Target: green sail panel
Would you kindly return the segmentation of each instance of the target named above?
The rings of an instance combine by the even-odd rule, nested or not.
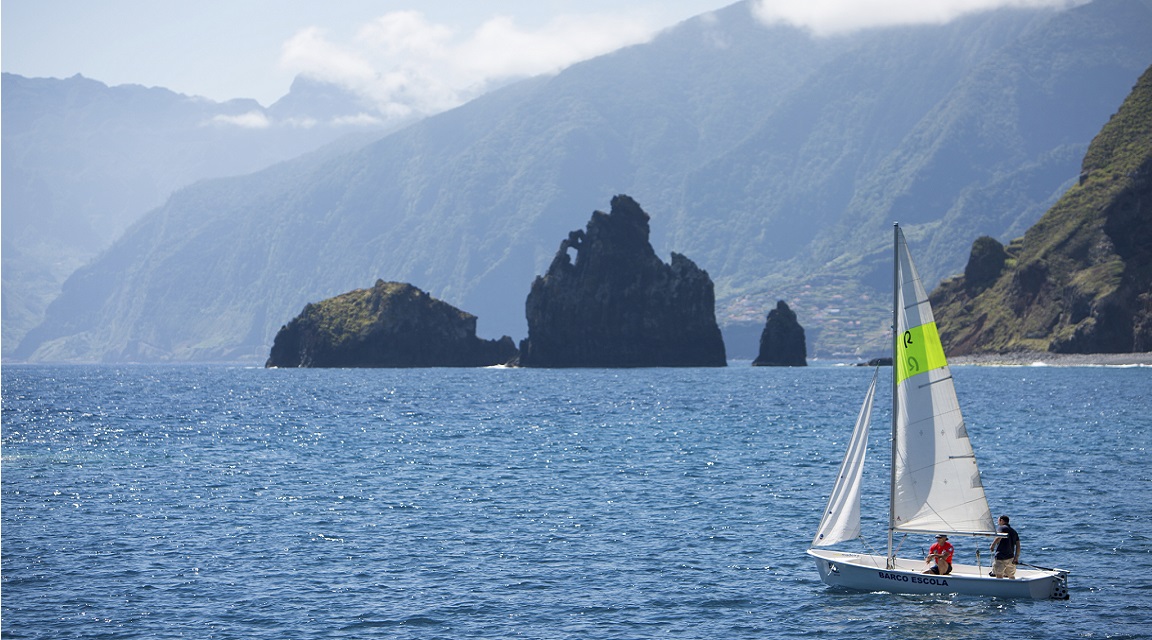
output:
[[[895,365],[897,367],[896,382],[899,383],[912,376],[948,366],[935,321],[905,330],[897,344],[897,355]]]

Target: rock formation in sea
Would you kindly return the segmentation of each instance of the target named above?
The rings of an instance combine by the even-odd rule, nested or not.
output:
[[[1029,351],[1068,354],[1152,352],[1152,67],[1148,68],[1119,109],[1091,143],[1083,161],[1080,179],[1024,236],[1004,247],[992,238],[980,238],[975,243],[964,275],[945,281],[931,295],[942,343],[949,355],[991,354]]]
[[[547,272],[534,280],[525,304],[529,336],[521,342],[520,365],[528,367],[631,367],[726,366],[725,348],[715,317],[714,285],[707,273],[682,254],[672,253],[670,265],[661,261],[649,243],[649,216],[630,196],[618,195],[612,199],[610,213],[595,211],[585,229],[573,231],[563,240]]]
[[[804,329],[799,323],[796,315],[783,300],[778,300],[776,308],[768,313],[764,329],[761,335],[759,353],[752,366],[806,366],[807,349]]]
[[[516,356],[516,346],[508,335],[498,340],[484,340],[476,337],[476,317],[434,298],[410,284],[378,280],[373,288],[356,290],[316,303],[307,304],[301,314],[280,329],[274,341],[266,367],[479,367],[506,363]]]

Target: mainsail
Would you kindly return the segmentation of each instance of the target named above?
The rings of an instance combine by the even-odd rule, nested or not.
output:
[[[896,240],[894,382],[893,471],[891,505],[891,528],[907,532],[947,532],[995,535],[995,529],[972,447],[969,440],[926,291],[914,266],[901,230],[896,226]]]
[[[826,546],[860,537],[860,496],[864,462],[866,454],[871,412],[876,386],[877,376],[875,373],[858,416],[845,457],[840,467],[835,485],[812,546]]]

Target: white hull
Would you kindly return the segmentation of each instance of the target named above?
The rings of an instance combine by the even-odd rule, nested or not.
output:
[[[1057,570],[1018,569],[1014,580],[998,579],[989,576],[990,567],[956,564],[948,576],[939,576],[921,573],[927,567],[923,561],[897,558],[895,569],[886,569],[886,558],[882,556],[849,553],[814,548],[807,551],[814,558],[821,578],[827,585],[863,591],[920,594],[958,594],[1020,599],[1068,599],[1066,572]]]

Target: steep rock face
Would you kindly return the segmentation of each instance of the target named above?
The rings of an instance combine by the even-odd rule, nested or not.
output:
[[[975,246],[966,275],[945,282],[931,295],[942,341],[949,354],[990,353],[1030,350],[1063,353],[1115,353],[1152,351],[1152,68],[1147,69],[1121,107],[1092,142],[1083,161],[1080,179],[1023,237],[1008,246],[1002,269],[993,274],[988,267],[972,267],[979,252]],[[988,283],[972,285],[970,271],[984,273]]]
[[[528,338],[521,342],[520,365],[535,367],[726,366],[724,343],[716,321],[713,283],[707,273],[685,256],[673,253],[670,265],[659,260],[649,242],[649,217],[633,199],[623,194],[612,198],[610,213],[595,211],[585,230],[572,231],[562,243],[546,274],[535,278],[526,302]],[[576,251],[574,264],[569,251]]]
[[[1009,256],[1003,245],[995,239],[989,236],[982,236],[974,242],[964,274],[964,281],[969,293],[976,294],[986,289],[993,284],[1002,272]]]
[[[299,316],[280,329],[274,341],[266,367],[470,367],[503,364],[514,358],[517,350],[507,335],[499,340],[484,340],[476,337],[476,317],[434,298],[410,284],[378,280],[373,288],[357,290],[306,306]]]
[[[764,329],[761,335],[759,354],[752,366],[806,366],[807,349],[804,329],[799,323],[796,315],[783,300],[778,300],[776,308],[768,313]]]

